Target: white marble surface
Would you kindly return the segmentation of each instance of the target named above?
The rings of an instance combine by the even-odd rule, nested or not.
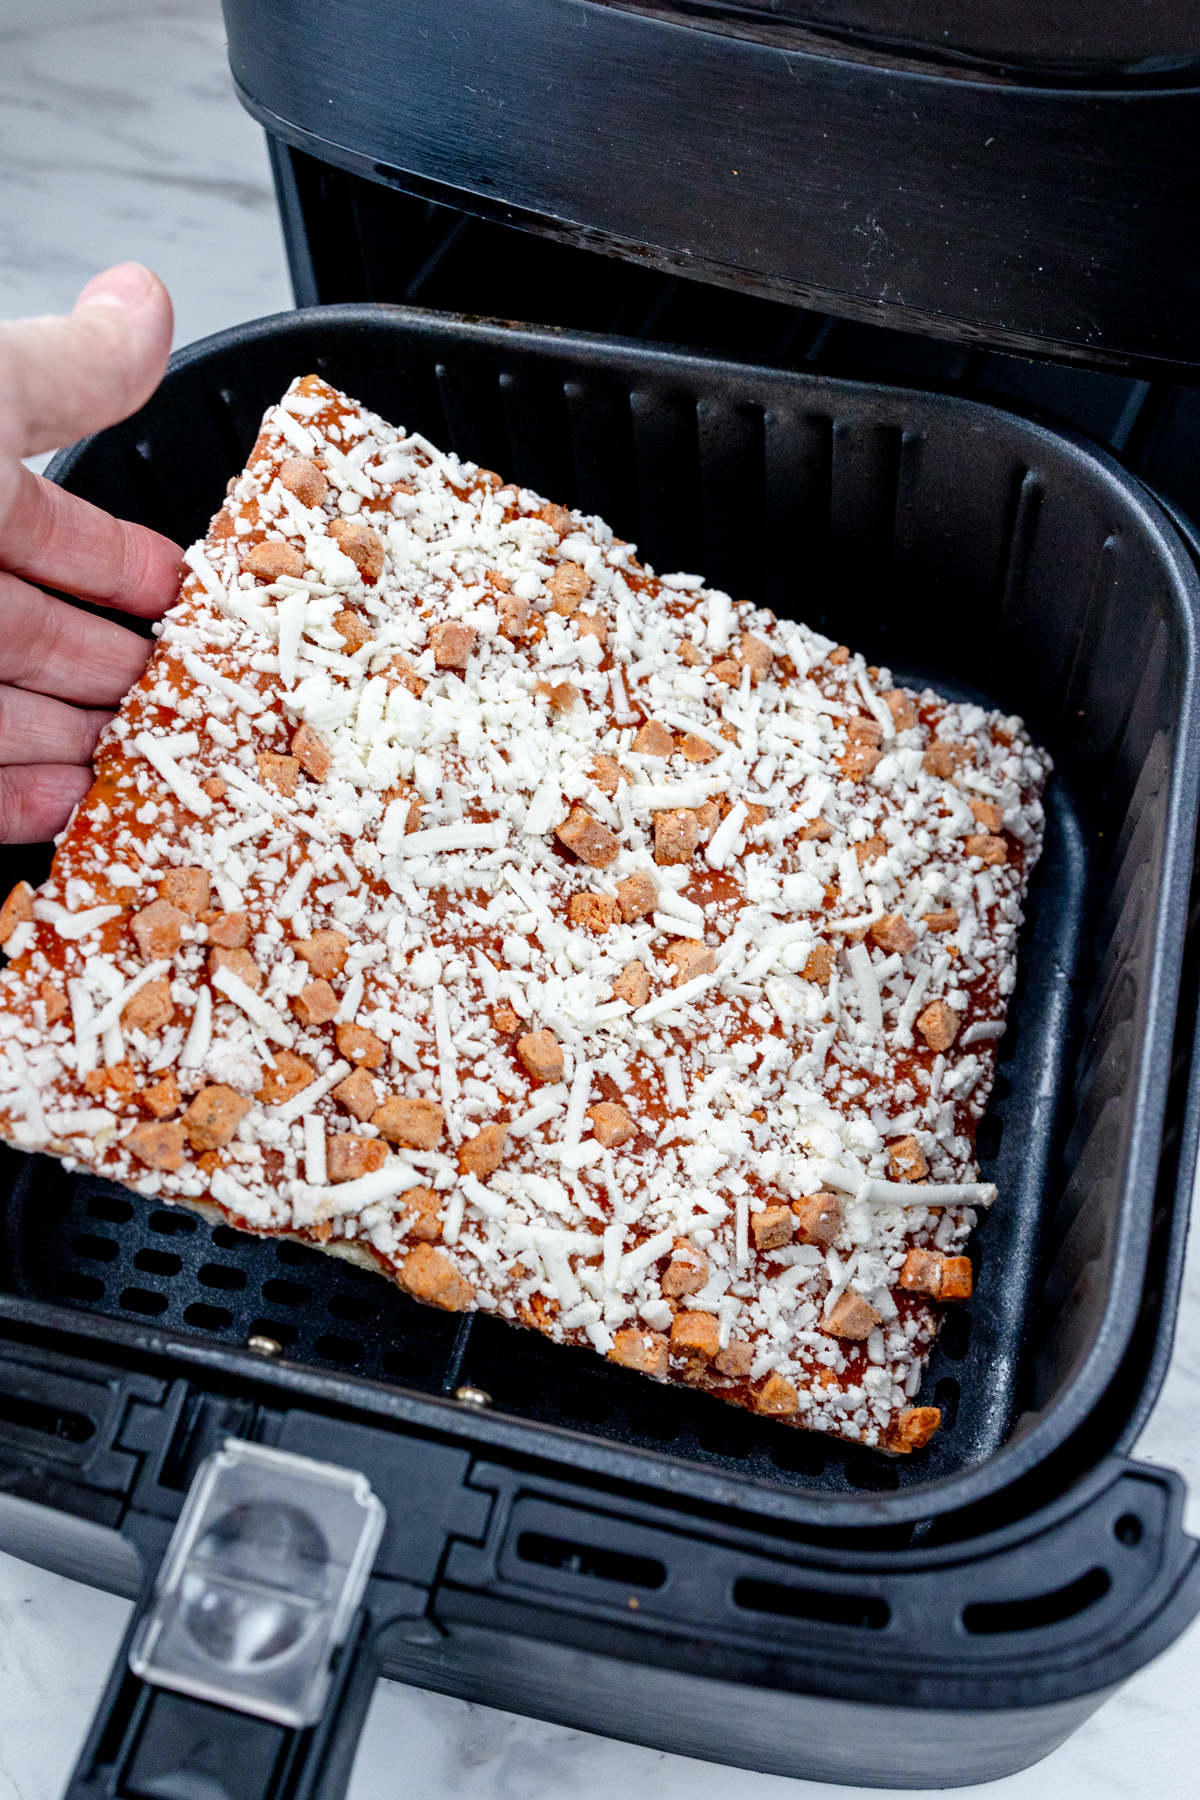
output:
[[[139,260],[156,269],[175,298],[177,346],[235,323],[288,308],[292,301],[264,138],[231,91],[219,0],[0,0],[0,316],[13,317],[67,310],[89,276],[116,261]]]
[[[217,0],[3,0],[0,11],[0,307],[6,317],[67,308],[89,275],[117,260],[138,259],[156,268],[175,298],[178,344],[292,305],[264,140],[233,94],[225,57],[223,25]]]
[[[287,306],[290,301],[263,140],[231,96],[217,0],[0,0],[0,312],[12,316],[65,308],[89,274],[114,261],[137,257],[158,269],[176,297],[178,343]],[[424,1800],[623,1800],[630,1791],[653,1792],[657,1800],[839,1800],[858,1791],[727,1770],[383,1682],[376,1695],[354,1772],[351,1800],[382,1800],[419,1792]],[[0,1554],[0,1800],[58,1800],[128,1615],[127,1604]],[[1133,1800],[1163,1792],[1187,1794],[1200,1764],[1200,1629],[1193,1629],[1041,1765],[981,1791],[994,1800]],[[1191,1484],[1190,1529],[1200,1531],[1200,1250],[1191,1260],[1175,1359],[1139,1454],[1182,1470]]]

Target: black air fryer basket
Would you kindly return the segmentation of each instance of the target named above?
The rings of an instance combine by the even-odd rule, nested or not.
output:
[[[859,646],[899,675],[1021,712],[1055,757],[1046,854],[1034,881],[999,1080],[979,1141],[1003,1198],[976,1236],[976,1296],[948,1320],[921,1397],[942,1406],[946,1426],[925,1452],[894,1460],[740,1413],[702,1394],[670,1394],[585,1352],[559,1348],[483,1315],[460,1319],[421,1308],[383,1280],[299,1246],[248,1237],[42,1160],[9,1154],[0,1271],[0,1444],[4,1546],[144,1596],[195,1470],[229,1436],[363,1470],[390,1522],[324,1724],[306,1732],[232,1714],[256,1796],[296,1783],[335,1794],[375,1672],[753,1768],[878,1784],[943,1785],[989,1779],[1043,1755],[1200,1607],[1195,1545],[1181,1533],[1179,1479],[1127,1460],[1168,1353],[1196,1148],[1194,937],[1189,910],[1200,751],[1196,727],[1199,589],[1189,546],[1148,491],[1086,442],[961,398],[744,366],[635,345],[374,306],[341,306],[269,319],[185,350],[141,414],[62,455],[53,475],[73,491],[188,541],[202,530],[253,441],[262,411],[295,373],[314,369],[396,421],[568,503],[602,513],[657,566],[687,567]],[[132,1792],[193,1733],[213,1735],[213,1705],[140,1682],[121,1663],[79,1768],[80,1792]],[[245,1348],[250,1338],[275,1340],[278,1358]],[[898,1709],[903,1709],[904,1767],[895,1767]]]

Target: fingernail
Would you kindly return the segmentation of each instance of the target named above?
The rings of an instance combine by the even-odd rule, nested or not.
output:
[[[136,308],[146,300],[153,288],[155,279],[149,270],[139,263],[128,262],[109,269],[94,277],[86,284],[77,299],[72,310],[78,312],[88,307],[99,305]]]

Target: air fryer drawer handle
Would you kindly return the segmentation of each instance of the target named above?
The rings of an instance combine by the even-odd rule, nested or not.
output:
[[[361,1471],[247,1441],[230,1439],[198,1469],[162,1558],[134,1615],[67,1795],[165,1800],[341,1800],[378,1671],[379,1613],[390,1617],[387,1590],[408,1585],[371,1578],[386,1520],[385,1508]]]
[[[316,1724],[299,1730],[145,1682],[128,1670],[127,1654],[141,1617],[135,1619],[118,1659],[63,1800],[116,1800],[117,1795],[146,1800],[284,1800],[342,1800],[378,1673],[378,1656],[370,1620],[361,1614],[354,1635],[343,1651],[325,1711]]]

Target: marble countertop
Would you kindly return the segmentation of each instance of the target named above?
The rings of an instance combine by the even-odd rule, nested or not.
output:
[[[134,257],[156,267],[174,293],[179,343],[292,304],[263,140],[231,95],[218,0],[5,0],[0,10],[0,317],[65,309],[88,276],[109,263]],[[397,1791],[420,1792],[424,1800],[621,1800],[633,1790],[653,1791],[657,1800],[835,1800],[864,1791],[729,1770],[385,1682],[377,1690],[354,1770],[350,1800],[390,1800]],[[0,1554],[0,1800],[59,1800],[125,1625],[127,1603]],[[1061,1748],[1032,1769],[979,1790],[991,1800],[1126,1800],[1188,1788],[1200,1761],[1200,1626],[1132,1681]],[[1189,1530],[1200,1530],[1200,1246],[1190,1258],[1174,1360],[1138,1454],[1180,1470],[1190,1483]]]

